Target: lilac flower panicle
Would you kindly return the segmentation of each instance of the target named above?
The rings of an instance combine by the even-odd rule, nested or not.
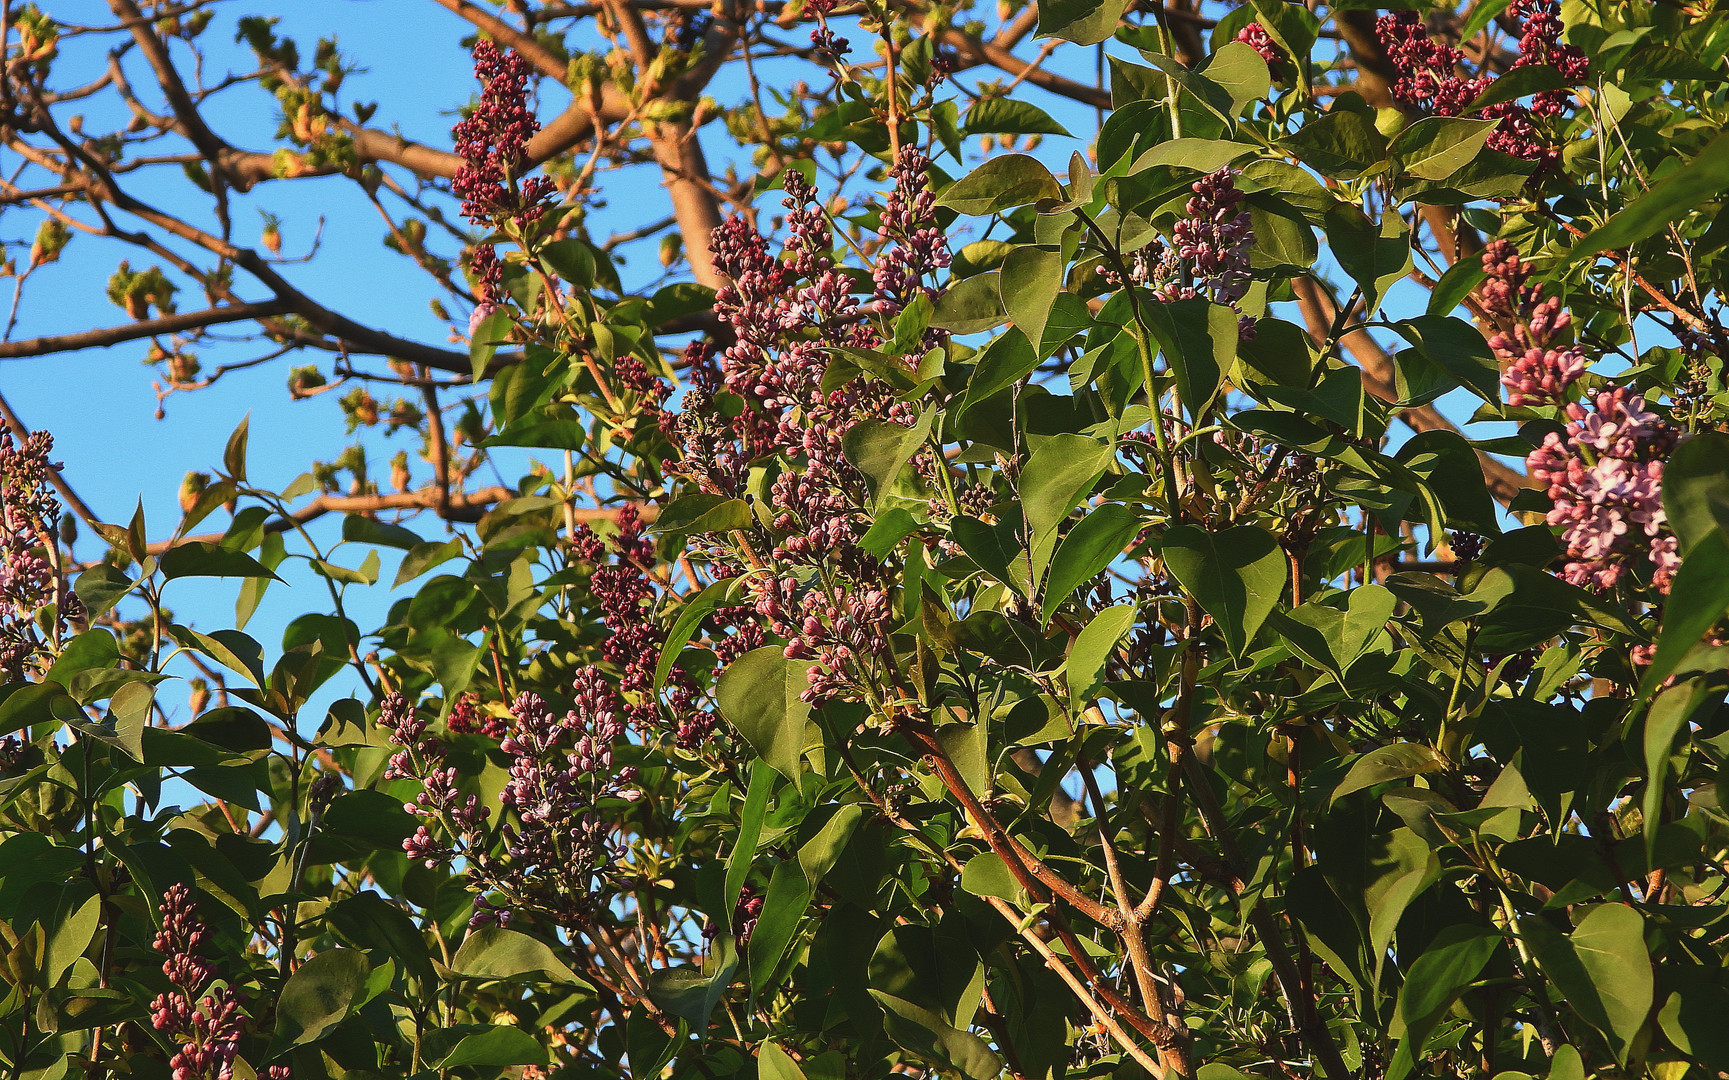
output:
[[[174,1080],[229,1080],[241,1038],[249,1023],[238,992],[228,985],[211,986],[216,974],[215,967],[200,954],[210,932],[198,917],[189,887],[178,883],[166,889],[159,910],[163,922],[152,944],[166,955],[161,969],[176,988],[157,996],[150,1005],[152,1026],[176,1039],[180,1047],[169,1063]]]
[[[1583,374],[1588,362],[1583,352],[1565,341],[1572,317],[1562,309],[1559,298],[1542,299],[1540,290],[1529,282],[1531,271],[1508,241],[1498,239],[1487,244],[1481,257],[1487,277],[1475,294],[1482,309],[1507,329],[1497,330],[1487,341],[1503,367],[1502,383],[1508,390],[1508,403],[1514,406],[1562,404],[1568,398],[1571,385]]]
[[[1465,76],[1458,73],[1466,54],[1429,36],[1422,17],[1413,11],[1396,11],[1377,18],[1376,33],[1398,73],[1391,92],[1400,104],[1441,116],[1461,116],[1494,80],[1487,75]],[[1577,47],[1560,43],[1562,28],[1557,0],[1517,0],[1506,9],[1509,17],[1523,19],[1519,55],[1512,66],[1546,65],[1554,68],[1570,85],[1582,82],[1588,73],[1587,59]],[[1532,120],[1560,116],[1565,110],[1566,92],[1555,90],[1535,94],[1530,107],[1512,101],[1493,104],[1479,111],[1483,117],[1500,121],[1485,144],[1491,149],[1550,166],[1560,154]]]
[[[760,531],[764,562],[776,572],[746,576],[748,602],[711,615],[710,646],[723,664],[777,637],[786,656],[806,662],[806,700],[819,703],[856,687],[862,672],[886,660],[890,586],[887,566],[858,547],[870,523],[864,479],[846,458],[842,441],[851,427],[865,418],[911,426],[918,414],[881,380],[858,379],[824,390],[831,346],[881,349],[879,328],[918,296],[937,297],[936,276],[952,261],[947,240],[937,223],[924,151],[905,144],[890,170],[893,185],[881,210],[868,305],[859,303],[831,251],[835,239],[811,185],[802,175],[785,174],[786,235],[777,258],[767,238],[738,216],[716,231],[711,244],[717,263],[732,280],[717,296],[716,313],[734,332],[734,342],[713,358],[712,375],[700,366],[673,427],[684,452],[673,471],[704,491],[738,497],[751,460],[773,455],[783,463],[767,497],[772,528]],[[692,715],[706,729],[716,722],[711,713],[695,712],[696,686],[675,666],[664,697],[684,743]],[[736,560],[731,537],[695,535],[691,542],[720,565]],[[943,343],[945,332],[931,329],[908,353],[920,356]],[[912,460],[920,474],[934,479],[939,466],[927,451]],[[722,392],[743,400],[743,410],[726,415],[718,406]],[[801,569],[821,565],[826,572],[813,578]]]
[[[56,596],[54,565],[50,561],[62,510],[49,481],[55,466],[48,460],[53,446],[52,436],[40,430],[18,443],[9,429],[0,424],[0,679],[18,679],[43,646],[37,632],[37,613],[53,604],[60,631],[64,631],[72,620],[82,616],[84,608],[65,580]]]
[[[528,143],[540,126],[528,104],[527,81],[533,70],[527,60],[513,50],[504,50],[483,37],[473,47],[475,76],[483,86],[480,100],[471,113],[452,128],[456,153],[464,159],[452,178],[452,191],[463,200],[462,211],[476,225],[491,225],[504,217],[531,224],[545,211],[544,199],[552,190],[552,182],[544,177],[525,178],[523,174],[529,163]]]
[[[1286,57],[1264,26],[1257,21],[1251,21],[1241,29],[1233,40],[1250,46],[1265,60],[1275,79],[1280,78],[1285,69]]]
[[[1239,310],[1239,330],[1242,340],[1253,340],[1256,320],[1241,313],[1240,303],[1252,281],[1250,255],[1255,241],[1251,215],[1243,205],[1246,195],[1235,186],[1237,171],[1225,166],[1191,184],[1191,196],[1184,205],[1185,216],[1175,223],[1169,249],[1159,244],[1134,252],[1126,283],[1116,271],[1105,272],[1105,278],[1120,287],[1127,284],[1149,288],[1160,302],[1168,303],[1200,297]]]

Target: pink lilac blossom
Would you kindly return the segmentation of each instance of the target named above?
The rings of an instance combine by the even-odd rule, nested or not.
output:
[[[228,1080],[249,1018],[245,1015],[238,992],[226,984],[211,988],[217,969],[200,953],[209,936],[209,929],[198,917],[189,887],[177,883],[166,890],[158,910],[163,919],[152,946],[166,955],[161,969],[176,988],[154,998],[150,1007],[152,1026],[176,1039],[180,1047],[170,1061],[173,1080]]]
[[[1243,204],[1246,197],[1235,185],[1236,171],[1226,166],[1191,184],[1192,194],[1184,206],[1186,216],[1175,222],[1170,249],[1159,245],[1135,252],[1129,275],[1130,282],[1150,288],[1159,301],[1169,303],[1203,296],[1215,302],[1238,310],[1251,282],[1250,255],[1255,240],[1251,216]],[[1255,319],[1241,315],[1239,327],[1242,340],[1252,340],[1255,334]],[[1106,279],[1120,285],[1119,275],[1107,272]]]
[[[1396,11],[1376,19],[1377,35],[1398,73],[1391,92],[1400,104],[1441,116],[1461,116],[1494,80],[1487,75],[1460,75],[1465,53],[1428,36],[1422,17],[1413,11]],[[1570,85],[1582,82],[1588,73],[1587,61],[1580,49],[1560,42],[1562,27],[1556,0],[1516,0],[1508,9],[1509,17],[1524,19],[1519,54],[1512,66],[1546,65],[1555,69]],[[1480,110],[1483,117],[1500,121],[1486,143],[1490,148],[1519,158],[1551,164],[1559,153],[1538,130],[1532,117],[1553,118],[1564,112],[1566,93],[1556,90],[1536,94],[1530,107],[1513,102],[1495,103]]]
[[[0,425],[0,679],[19,678],[43,645],[38,633],[37,614],[53,604],[62,632],[84,609],[64,579],[56,596],[56,575],[49,557],[62,510],[50,484],[52,436],[42,430],[31,434],[20,443],[15,441],[10,430]]]
[[[541,126],[527,103],[527,81],[532,71],[528,61],[512,50],[503,50],[483,37],[474,45],[474,72],[482,87],[481,99],[472,111],[452,128],[456,153],[464,159],[452,178],[452,191],[462,199],[462,212],[475,225],[490,225],[510,218],[529,225],[545,212],[544,200],[554,187],[548,178],[523,176],[529,163],[528,142]]]
[[[614,748],[625,732],[625,706],[609,679],[590,665],[578,671],[572,686],[572,708],[560,716],[538,695],[523,693],[510,706],[511,723],[498,746],[510,758],[509,779],[499,799],[504,809],[515,813],[493,832],[486,828],[490,810],[458,792],[456,770],[443,764],[444,746],[427,732],[428,724],[401,694],[389,693],[381,704],[380,721],[392,743],[403,747],[391,760],[385,776],[418,780],[422,789],[404,809],[425,821],[402,845],[409,857],[435,865],[464,857],[469,885],[477,895],[471,925],[506,925],[519,910],[538,912],[567,927],[579,926],[590,914],[594,881],[613,862],[613,825],[600,804],[609,800],[639,800],[634,767],[615,767]]]
[[[1553,505],[1546,522],[1561,528],[1568,561],[1562,576],[1573,584],[1607,590],[1618,584],[1642,554],[1653,564],[1653,586],[1666,595],[1680,560],[1660,501],[1663,466],[1678,434],[1662,417],[1648,410],[1642,398],[1621,388],[1597,394],[1587,402],[1568,404],[1566,434],[1552,433],[1526,459],[1532,477],[1546,486]]]
[[[523,176],[531,165],[527,143],[540,127],[527,102],[527,81],[532,70],[526,59],[483,38],[474,47],[475,74],[483,86],[480,101],[452,130],[456,152],[463,160],[452,178],[452,191],[462,199],[462,212],[472,224],[494,229],[509,223],[525,228],[534,225],[543,215],[554,186],[549,178]],[[502,283],[503,267],[492,244],[479,244],[468,257],[478,303],[469,320],[470,337],[504,298]]]
[[[1263,25],[1255,21],[1251,21],[1235,36],[1234,41],[1250,45],[1265,61],[1275,80],[1282,76],[1285,65],[1285,56]]]
[[[1573,387],[1587,367],[1584,353],[1563,338],[1572,321],[1557,298],[1543,298],[1529,268],[1508,241],[1496,240],[1487,245],[1481,257],[1487,277],[1476,293],[1479,307],[1501,327],[1488,341],[1505,368],[1502,380],[1511,406],[1563,406],[1566,433],[1553,432],[1526,458],[1531,477],[1545,486],[1552,503],[1546,522],[1561,528],[1568,561],[1562,575],[1573,584],[1601,589],[1613,588],[1642,557],[1651,563],[1653,587],[1666,594],[1680,559],[1660,501],[1663,466],[1680,433],[1625,387],[1606,391],[1573,402]]]
[[[800,174],[786,173],[787,236],[777,257],[764,236],[736,216],[715,233],[711,244],[718,265],[732,280],[717,296],[716,313],[734,332],[734,342],[714,358],[713,373],[700,372],[673,427],[684,455],[672,470],[705,491],[739,496],[749,461],[776,455],[783,463],[767,497],[772,529],[755,527],[746,538],[770,573],[748,575],[748,602],[712,617],[714,651],[723,659],[777,636],[787,657],[807,662],[807,700],[817,704],[849,691],[888,648],[884,626],[892,615],[886,566],[858,548],[871,519],[861,509],[868,497],[863,478],[843,454],[843,439],[853,426],[865,418],[911,426],[918,414],[879,379],[855,378],[829,390],[823,385],[832,346],[880,349],[876,320],[892,316],[917,297],[938,295],[930,279],[951,262],[947,240],[938,226],[928,180],[929,160],[918,147],[903,146],[890,172],[895,182],[882,211],[869,308],[859,304],[832,256],[833,237],[810,184]],[[733,537],[692,537],[722,565],[737,561]],[[943,343],[943,332],[930,329],[909,353],[918,356]],[[929,478],[941,467],[931,453],[920,452],[913,466]],[[742,399],[746,407],[728,417],[718,406],[723,391]],[[830,572],[812,577],[801,569],[820,564]]]
[[[1571,385],[1583,374],[1587,363],[1584,353],[1564,339],[1572,320],[1557,298],[1542,299],[1540,290],[1529,282],[1531,271],[1508,241],[1499,239],[1488,243],[1481,257],[1487,278],[1475,293],[1480,307],[1504,328],[1491,335],[1488,343],[1503,367],[1502,383],[1508,390],[1508,404],[1515,406],[1563,404],[1568,398]]]

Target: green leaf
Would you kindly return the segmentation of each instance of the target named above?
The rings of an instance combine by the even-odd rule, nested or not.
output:
[[[470,931],[451,960],[450,969],[460,977],[511,982],[529,981],[562,984],[581,984],[581,980],[556,955],[548,945],[528,935],[501,927],[485,927]]]
[[[798,848],[797,860],[805,875],[810,888],[814,891],[821,880],[836,863],[865,815],[862,806],[856,803],[842,804],[815,835]]]
[[[938,200],[938,204],[968,215],[983,216],[1046,199],[1061,199],[1061,187],[1046,167],[1035,158],[1019,153],[990,158],[972,172],[950,185]]]
[[[910,1002],[871,988],[869,994],[884,1010],[885,1030],[894,1041],[909,1051],[941,1065],[952,1067],[971,1080],[994,1080],[1002,1070],[1001,1061],[978,1036],[954,1028],[937,1015]]]
[[[409,550],[402,561],[392,587],[398,587],[433,568],[462,554],[463,548],[459,538],[441,542],[428,542],[417,545]]]
[[[1218,48],[1207,60],[1202,70],[1206,77],[1226,90],[1231,98],[1233,115],[1241,116],[1254,104],[1268,97],[1272,84],[1271,72],[1265,59],[1246,43],[1231,41]]]
[[[1018,564],[1024,550],[1020,542],[1016,523],[1009,518],[990,525],[963,514],[950,519],[950,534],[970,559],[997,580],[1020,591],[1025,591],[1025,576]]]
[[[1281,145],[1322,175],[1336,180],[1351,180],[1379,169],[1387,158],[1388,148],[1386,139],[1375,127],[1372,116],[1351,109],[1336,107],[1318,119],[1307,123],[1281,141]]]
[[[841,439],[846,458],[864,475],[875,508],[880,508],[886,499],[900,488],[898,482],[910,461],[927,439],[937,415],[936,408],[927,408],[916,423],[910,427],[891,422],[866,419],[854,424]]]
[[[309,560],[313,569],[322,576],[339,583],[367,586],[376,583],[380,561],[376,551],[369,551],[359,568],[351,569],[320,559]]]
[[[738,968],[739,960],[730,934],[719,934],[710,946],[703,968],[686,965],[657,969],[650,973],[649,997],[665,1012],[689,1021],[695,1032],[706,1032],[714,1009],[724,996]]]
[[[698,493],[681,497],[670,503],[657,517],[652,526],[652,532],[665,535],[684,535],[703,532],[723,532],[750,528],[754,521],[754,516],[748,503],[743,500],[710,493]]]
[[[1125,604],[1111,607],[1099,612],[1082,630],[1073,643],[1064,668],[1071,699],[1077,709],[1084,708],[1104,683],[1110,658],[1119,643],[1135,624],[1136,610],[1135,605]]]
[[[1065,433],[1049,437],[1032,453],[1019,478],[1019,493],[1027,524],[1032,565],[1031,581],[1041,579],[1056,542],[1059,528],[1074,508],[1091,490],[1115,458],[1114,448],[1108,443],[1084,436]]]
[[[1401,916],[1413,901],[1441,876],[1441,863],[1428,841],[1409,828],[1397,828],[1387,838],[1385,850],[1374,858],[1371,869],[1376,875],[1368,884],[1363,897],[1364,906],[1369,913],[1370,954],[1374,959],[1375,982],[1379,982],[1380,974]]]
[[[470,355],[474,383],[479,383],[485,376],[493,356],[499,345],[505,343],[513,326],[513,317],[508,307],[500,306],[483,318],[475,328],[471,336]]]
[[[989,851],[978,853],[968,860],[963,869],[960,883],[963,890],[975,896],[999,898],[1016,904],[1024,900],[1021,889],[1003,858]]]
[[[1681,552],[1685,555],[1709,536],[1729,530],[1729,435],[1720,432],[1708,431],[1699,433],[1676,447],[1664,467],[1662,478],[1662,504],[1669,524],[1678,539]]]
[[[169,628],[169,635],[181,646],[202,653],[235,672],[246,676],[256,685],[262,687],[265,681],[262,664],[262,648],[250,637],[238,631],[221,630],[205,635],[184,626],[174,625]]]
[[[1647,638],[1643,629],[1607,602],[1534,566],[1510,565],[1490,568],[1479,580],[1467,598],[1485,605],[1476,646],[1490,652],[1509,652],[1531,647],[1575,624],[1591,625],[1641,641]]]
[[[1326,231],[1330,250],[1361,288],[1369,311],[1376,310],[1391,287],[1406,276],[1412,265],[1410,237],[1397,213],[1388,214],[1380,227],[1376,226],[1355,205],[1339,204],[1327,212]]]
[[[405,911],[371,891],[362,891],[339,901],[329,908],[327,915],[330,922],[349,942],[366,951],[378,950],[416,978],[431,979],[434,974],[426,940]]]
[[[1607,1037],[1619,1060],[1625,1059],[1650,1010],[1654,995],[1653,972],[1643,937],[1643,918],[1634,908],[1618,902],[1596,905],[1577,924],[1570,936],[1563,936],[1541,917],[1520,918],[1519,926],[1542,969],[1570,1007]]]
[[[1330,672],[1344,685],[1346,670],[1379,639],[1383,638],[1385,625],[1397,606],[1398,598],[1389,590],[1379,585],[1371,584],[1350,591],[1344,611],[1327,604],[1306,603],[1294,609],[1287,615],[1274,615],[1275,620],[1288,645],[1319,666]]]
[[[655,685],[657,689],[663,686],[680,653],[695,634],[701,621],[721,606],[735,603],[740,595],[744,584],[743,578],[728,578],[710,583],[701,592],[687,600],[679,610],[679,615],[668,631],[655,672]]]
[[[67,693],[64,687],[55,682],[41,682],[10,688],[11,692],[0,699],[0,737],[37,724],[61,724],[86,718],[78,702]]]
[[[1448,179],[1476,157],[1498,124],[1497,120],[1474,120],[1461,117],[1430,116],[1419,119],[1397,136],[1389,148],[1391,153],[1402,162],[1404,171],[1425,180],[1438,181]]]
[[[1010,134],[1014,135],[1045,134],[1068,136],[1069,132],[1043,109],[1032,103],[1008,98],[981,98],[968,109],[965,120],[966,130],[969,135],[990,134]]]
[[[343,1020],[362,996],[371,967],[365,955],[357,951],[337,948],[325,951],[305,962],[284,984],[277,1002],[276,1037],[293,1046],[315,1041]]]
[[[758,1073],[761,1080],[806,1080],[805,1074],[791,1057],[774,1041],[765,1041],[761,1045],[757,1062]]]
[[[965,278],[950,286],[936,302],[932,325],[961,335],[984,332],[1002,324],[1006,317],[998,287],[998,272],[992,271]]]
[[[1192,524],[1167,529],[1162,542],[1162,557],[1175,578],[1218,625],[1231,652],[1239,657],[1277,604],[1287,579],[1287,562],[1275,536],[1262,527],[1250,525],[1235,526],[1214,534]]]
[[[1057,37],[1082,45],[1096,45],[1109,39],[1115,32],[1125,6],[1122,0],[1038,0],[1038,22],[1037,37]]]
[[[354,514],[344,516],[342,531],[342,540],[373,544],[410,551],[423,544],[421,537],[405,527]]]
[[[999,284],[1004,308],[1014,323],[1030,341],[1043,343],[1046,323],[1064,283],[1065,258],[1061,252],[1037,247],[1018,247],[1008,255],[1000,271]],[[1041,359],[1047,354],[1041,343],[1038,353]]]
[[[1140,530],[1141,524],[1137,515],[1125,504],[1107,502],[1088,513],[1064,536],[1053,557],[1041,604],[1041,617],[1047,624],[1054,613],[1075,589],[1106,569],[1124,550]]]
[[[1254,146],[1231,141],[1194,138],[1177,138],[1161,142],[1149,148],[1134,160],[1125,175],[1131,175],[1156,166],[1168,166],[1203,172],[1213,172],[1257,151]]]
[[[514,1065],[544,1065],[547,1059],[546,1050],[534,1037],[518,1028],[499,1025],[463,1035],[447,1055],[436,1063],[440,1070],[469,1066],[497,1068]]]
[[[73,591],[85,605],[89,616],[93,621],[110,611],[131,589],[135,583],[116,567],[106,563],[99,563],[77,577]]]
[[[1478,976],[1501,944],[1501,934],[1479,926],[1454,925],[1443,928],[1410,967],[1400,993],[1399,1010],[1407,1030],[1398,1052],[1414,1060],[1421,1060],[1429,1037],[1463,992]]]
[[[58,912],[49,933],[42,963],[43,986],[50,989],[58,985],[61,977],[90,947],[101,924],[102,898],[98,895],[90,895],[75,908]]]
[[[229,479],[243,483],[247,480],[247,465],[246,461],[249,436],[249,414],[236,427],[227,441],[224,452],[224,469]]]
[[[1469,41],[1484,29],[1509,6],[1512,0],[1480,0],[1471,9],[1464,23],[1458,31],[1460,41]],[[1504,74],[1498,81],[1506,79]]]
[[[1695,544],[1676,574],[1666,603],[1655,656],[1641,683],[1640,700],[1646,700],[1679,665],[1684,657],[1729,610],[1729,536],[1720,531],[1707,534]]]
[[[1461,259],[1448,269],[1437,282],[1431,293],[1426,312],[1431,316],[1449,316],[1486,278],[1486,272],[1478,259]]]
[[[188,577],[259,577],[281,580],[250,555],[225,548],[217,544],[203,541],[187,541],[174,546],[160,557],[159,564],[165,579]]]
[[[750,778],[740,819],[739,830],[727,862],[723,893],[723,912],[730,914],[736,909],[743,885],[748,877],[765,821],[769,800],[776,786],[776,772],[763,761],[749,764]]]
[[[1143,315],[1174,374],[1184,410],[1193,419],[1198,419],[1211,405],[1221,388],[1224,375],[1235,361],[1239,339],[1238,313],[1228,307],[1196,298],[1166,304],[1143,305]]]
[[[796,861],[788,860],[776,865],[764,897],[764,903],[747,947],[750,982],[753,990],[761,990],[773,976],[796,933],[811,896],[809,884]]]
[[[1384,782],[1443,770],[1448,763],[1431,747],[1418,743],[1396,743],[1376,748],[1358,757],[1343,779],[1333,790],[1330,800],[1335,801],[1347,795]]]
[[[1576,263],[1602,251],[1625,248],[1664,228],[1670,223],[1714,200],[1729,186],[1729,133],[1715,138],[1691,161],[1655,184],[1642,196],[1612,216],[1608,221],[1579,240],[1568,253],[1567,263]]]
[[[1482,334],[1470,324],[1456,317],[1427,315],[1395,323],[1392,328],[1460,383],[1492,405],[1499,406],[1501,394],[1499,370]]]
[[[786,659],[780,646],[768,646],[754,650],[734,661],[721,676],[716,693],[720,712],[762,759],[795,783],[802,768],[802,752],[815,741],[811,738],[810,705],[800,698],[808,686],[808,662]]]

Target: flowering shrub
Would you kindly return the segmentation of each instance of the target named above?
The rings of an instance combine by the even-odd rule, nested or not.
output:
[[[968,29],[824,2],[792,10],[848,95],[775,128],[756,102],[764,171],[684,256],[715,276],[633,295],[583,225],[595,166],[538,165],[535,79],[562,70],[596,131],[612,94],[679,192],[699,122],[655,94],[728,27],[667,8],[663,49],[634,5],[605,6],[618,54],[564,57],[530,34],[475,44],[479,99],[457,124],[450,199],[468,220],[469,377],[487,391],[447,426],[427,364],[400,362],[427,407],[351,389],[342,406],[355,428],[423,432],[438,479],[381,496],[358,446],[278,494],[249,479],[245,427],[183,490],[181,525],[155,543],[147,521],[63,528],[47,436],[0,440],[0,1062],[20,1076],[268,1077],[1083,1078],[1690,1077],[1729,1070],[1722,1036],[1729,640],[1729,467],[1721,280],[1723,19],[1674,5],[1528,3],[1382,12],[1266,2],[1174,8],[1151,22],[1099,5],[1029,11],[1049,40],[1089,48],[1116,32],[1100,131],[1061,175],[1031,152],[969,157],[961,136],[1052,134],[1064,125],[1002,87],[958,107]],[[275,648],[243,628],[290,558],[329,587]],[[241,578],[237,629],[193,628],[166,606],[181,578]],[[403,594],[367,633],[348,614],[380,569],[344,546],[398,548]],[[552,458],[492,497],[462,487],[495,446]],[[292,502],[317,490],[321,508],[351,511],[331,546]],[[438,539],[377,513],[414,506],[465,526]],[[294,68],[269,26],[248,25],[261,58]],[[883,36],[876,61],[847,62],[845,33]],[[197,671],[188,709],[169,699],[174,678]],[[640,77],[595,81],[631,51]],[[224,532],[191,532],[232,501]]]

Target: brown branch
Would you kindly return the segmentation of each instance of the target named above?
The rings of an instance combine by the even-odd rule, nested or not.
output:
[[[1016,56],[993,42],[985,42],[958,29],[950,28],[940,31],[938,41],[957,50],[962,68],[987,64],[1050,92],[1093,107],[1107,109],[1111,107],[1111,97],[1107,90],[1082,83],[1048,71]]]
[[[109,347],[130,341],[228,323],[269,318],[290,313],[294,306],[283,299],[262,302],[231,305],[191,312],[166,315],[129,324],[60,335],[53,335],[18,341],[0,342],[0,359],[30,357],[89,348]]]

